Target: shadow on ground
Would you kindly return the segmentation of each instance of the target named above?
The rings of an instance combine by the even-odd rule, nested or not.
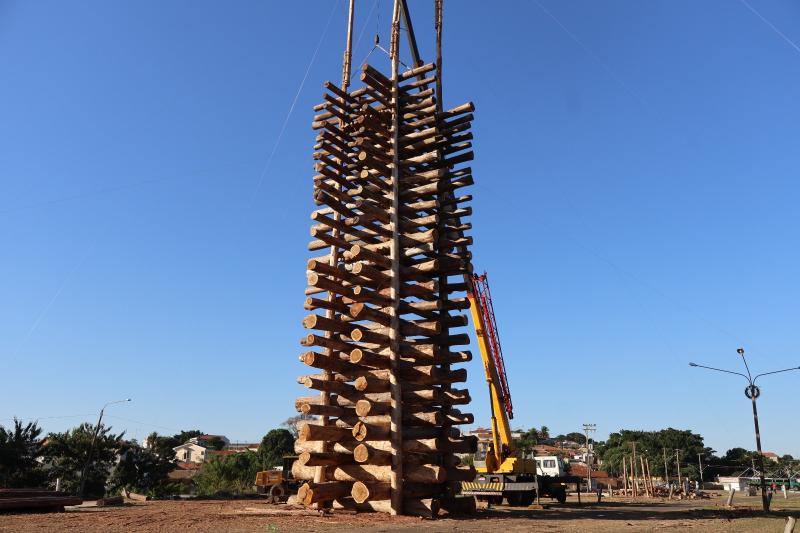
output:
[[[682,520],[715,519],[731,520],[745,518],[757,518],[761,517],[778,518],[798,515],[797,511],[787,510],[776,510],[765,514],[760,509],[748,508],[735,508],[731,509],[708,507],[699,507],[697,503],[690,505],[682,505],[673,503],[643,502],[606,502],[599,504],[586,504],[568,503],[543,509],[528,509],[501,507],[489,509],[479,509],[476,515],[470,518],[515,519],[570,520],[591,519],[630,521],[653,520]]]

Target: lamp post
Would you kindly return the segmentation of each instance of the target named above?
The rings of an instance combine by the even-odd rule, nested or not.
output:
[[[766,483],[764,475],[764,463],[762,451],[757,409],[757,399],[760,395],[760,390],[755,383],[758,378],[762,376],[796,370],[800,370],[800,366],[759,374],[754,377],[751,374],[742,348],[738,348],[737,353],[741,356],[747,372],[747,375],[741,373],[697,364],[692,362],[688,363],[691,367],[702,368],[741,376],[748,380],[748,385],[745,389],[745,396],[752,401],[752,407],[757,450],[759,461],[759,472],[763,510],[768,513],[770,503],[766,493]]]
[[[100,410],[98,421],[95,427],[89,451],[81,474],[79,490],[79,496],[83,498],[87,472],[92,460],[93,453],[100,428],[105,409],[109,406],[115,404],[128,402],[132,401],[130,397],[126,399],[119,400],[106,403]]]

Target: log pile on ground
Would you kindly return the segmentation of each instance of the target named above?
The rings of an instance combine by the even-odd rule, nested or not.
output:
[[[39,489],[22,489],[0,488],[0,512],[31,510],[52,511],[63,511],[65,506],[79,505],[83,502],[81,498],[69,495],[63,492],[59,492]]]
[[[471,169],[463,165],[472,159],[470,126],[473,118],[471,102],[445,111],[438,102],[437,66],[430,64],[387,76],[366,63],[360,72],[361,87],[351,92],[329,82],[312,125],[317,132],[313,196],[318,208],[312,214],[310,251],[321,254],[308,260],[304,326],[311,330],[300,342],[306,349],[299,359],[319,372],[299,377],[298,382],[319,394],[298,398],[296,409],[317,419],[301,428],[295,447],[300,457],[292,469],[295,478],[308,481],[299,490],[298,500],[306,505],[430,516],[449,506],[460,482],[474,478],[474,468],[461,465],[457,453],[474,453],[478,440],[462,435],[457,425],[473,423],[473,416],[458,409],[471,400],[467,389],[457,387],[466,380],[466,369],[452,366],[470,361],[469,337],[456,329],[467,325],[466,277],[471,273],[469,222],[471,196],[460,191],[473,183]]]

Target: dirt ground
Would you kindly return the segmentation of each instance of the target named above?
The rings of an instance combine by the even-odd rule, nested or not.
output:
[[[69,508],[65,513],[34,513],[0,514],[0,532],[59,531],[88,533],[101,532],[160,532],[185,531],[208,532],[258,532],[281,531],[316,532],[339,531],[389,532],[402,530],[432,532],[536,531],[567,532],[650,532],[673,528],[703,532],[783,532],[786,516],[800,517],[800,494],[790,493],[787,500],[777,493],[772,504],[773,513],[766,517],[760,514],[760,498],[736,495],[733,511],[724,508],[726,495],[720,491],[712,499],[687,501],[604,499],[603,503],[585,503],[580,507],[573,497],[563,506],[553,505],[543,509],[523,509],[500,506],[489,510],[482,506],[474,517],[425,520],[408,517],[393,517],[377,514],[350,514],[334,513],[324,516],[303,510],[292,510],[283,505],[268,505],[255,500],[221,501],[162,501],[129,503],[122,507],[85,507]]]

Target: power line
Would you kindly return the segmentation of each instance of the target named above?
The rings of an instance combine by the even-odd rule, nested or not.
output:
[[[19,420],[20,421],[37,422],[41,420],[56,419],[74,418],[92,416],[96,415],[96,413],[83,413],[85,414],[62,415],[49,416],[41,417],[21,417],[17,416],[0,419],[0,420],[9,421]]]
[[[269,155],[250,198],[248,209],[252,208],[258,193],[263,184],[264,179],[270,167],[284,134],[295,107],[319,52],[327,34],[336,9],[341,5],[341,1],[334,2],[334,4],[322,33],[308,65],[281,127],[273,147]]]
[[[616,73],[575,34],[568,28],[537,0],[532,1],[549,17],[577,44],[600,66],[607,72],[614,81],[646,107],[650,109],[651,107],[649,103],[635,91],[626,84]]]
[[[793,48],[800,54],[800,46],[799,46],[781,31],[758,11],[754,8],[745,0],[740,0],[740,3],[743,5],[758,17],[788,44]]]

